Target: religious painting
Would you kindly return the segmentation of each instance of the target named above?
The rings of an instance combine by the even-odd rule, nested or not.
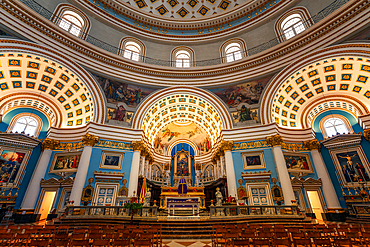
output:
[[[258,121],[258,109],[251,109],[251,107],[248,107],[244,105],[242,105],[242,107],[235,112],[232,113],[232,118],[233,116],[234,123],[242,123],[246,121],[253,120]]]
[[[272,77],[273,76],[267,76],[267,77],[249,82],[233,86],[230,86],[226,88],[212,89],[210,90],[218,96],[231,108],[236,108],[239,104],[243,103],[247,103],[249,105],[258,104],[261,95],[265,87]]]
[[[352,148],[341,150],[330,151],[343,186],[357,186],[359,182],[370,182],[369,169],[369,165],[368,161],[364,155],[361,147],[355,147],[357,148]]]
[[[23,164],[27,163],[28,156],[28,152],[27,151],[19,150],[12,150],[2,149],[1,151],[0,162],[0,183],[10,184],[14,184],[15,182],[19,180],[19,175],[23,173],[24,168]],[[18,171],[23,170],[20,172]]]
[[[122,152],[113,152],[103,151],[102,159],[101,161],[100,168],[107,169],[118,169],[120,170],[122,166],[123,154]]]
[[[62,172],[73,172],[77,171],[81,156],[81,152],[77,152],[73,153],[56,153],[54,156],[49,172],[53,173]]]
[[[263,151],[258,151],[260,152],[248,152],[242,153],[242,155],[244,167],[245,170],[252,169],[261,169],[265,168],[265,164],[263,155]]]
[[[179,151],[176,156],[175,164],[176,164],[175,170],[176,174],[176,176],[180,177],[184,176],[188,176],[190,175],[189,168],[190,160],[190,156],[188,151]]]
[[[135,86],[99,76],[94,74],[95,79],[97,80],[104,92],[106,96],[108,103],[125,103],[129,107],[135,107],[147,96],[155,90],[153,89]]]
[[[176,140],[183,139],[191,141],[196,144],[199,151],[201,155],[209,153],[211,150],[212,145],[211,140],[206,132],[203,128],[196,124],[192,122],[188,121],[189,122],[173,122],[167,125],[162,129],[158,132],[154,140],[153,145],[156,152],[160,154],[165,154],[169,145]]]
[[[288,169],[288,172],[296,172],[301,173],[299,172],[308,173],[313,173],[313,170],[311,162],[309,157],[308,154],[292,152],[284,152],[284,157],[286,165]]]

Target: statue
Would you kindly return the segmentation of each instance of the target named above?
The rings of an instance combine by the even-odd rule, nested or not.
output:
[[[196,173],[195,176],[195,186],[199,186],[200,184],[200,171],[197,170],[195,173]]]
[[[150,205],[151,193],[149,189],[150,188],[148,188],[145,194],[144,200],[143,207],[149,207]]]
[[[222,206],[222,202],[223,198],[222,194],[220,190],[220,188],[216,188],[216,194],[215,192],[216,198],[216,206]]]

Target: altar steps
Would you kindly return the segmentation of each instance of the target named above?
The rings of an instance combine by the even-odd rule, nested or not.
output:
[[[209,239],[211,238],[212,230],[212,224],[207,223],[203,222],[197,221],[193,223],[188,221],[189,222],[183,223],[176,222],[170,223],[162,223],[162,238],[165,239]]]

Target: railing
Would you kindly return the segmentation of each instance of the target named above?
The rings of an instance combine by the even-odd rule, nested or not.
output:
[[[300,210],[299,212],[298,206],[280,206],[276,205],[270,206],[246,206],[228,205],[223,206],[210,206],[210,218],[216,218],[235,217],[258,216],[258,217],[263,216],[269,217],[273,216],[296,217],[301,217]]]
[[[85,218],[93,216],[94,217],[120,218],[126,219],[131,219],[131,210],[123,207],[124,206],[67,206],[66,213],[66,217],[69,218],[83,217]],[[133,210],[134,218],[139,218],[143,217],[144,218],[157,219],[157,206],[153,206],[149,207],[144,207],[141,209]]]
[[[318,22],[332,13],[350,0],[336,0],[333,2],[318,13],[317,14],[301,23],[306,28]],[[256,54],[268,49],[284,41],[285,41],[285,34],[284,34],[260,45],[250,48],[245,51],[241,52],[241,56],[244,57]],[[59,23],[62,19],[42,6],[34,0],[19,0],[33,10],[49,20],[54,20],[55,23]],[[86,33],[80,34],[81,37],[86,37],[85,40],[90,43],[100,48],[115,54],[124,54],[125,50],[113,45],[109,44],[94,37]],[[149,64],[164,66],[168,67],[177,63],[174,61],[164,60],[152,58],[144,56],[140,56],[139,61]],[[192,64],[195,67],[207,66],[221,64],[228,59],[225,57],[214,58],[214,59],[194,61]],[[18,12],[14,12],[14,14],[19,16],[25,20],[29,22],[22,14]]]

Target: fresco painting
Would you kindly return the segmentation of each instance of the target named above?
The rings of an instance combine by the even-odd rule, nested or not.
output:
[[[153,89],[141,87],[136,86],[120,82],[110,79],[95,75],[94,76],[96,80],[97,80],[104,92],[109,103],[125,103],[129,107],[135,107],[147,96],[155,90]]]
[[[174,122],[167,125],[159,131],[154,140],[154,148],[157,153],[161,154],[165,154],[169,145],[173,142],[179,139],[187,139],[194,142],[197,146],[202,155],[208,153],[211,149],[211,141],[206,132],[200,127],[192,122],[188,122],[187,124]]]
[[[25,153],[21,152],[17,152],[6,150],[2,150],[0,158],[0,183],[13,183],[15,180],[19,171],[19,169],[24,159],[25,155]]]
[[[215,89],[211,89],[211,91],[221,98],[230,108],[236,107],[242,103],[246,103],[250,105],[258,104],[259,100],[264,88],[272,77],[273,76],[269,76],[264,78],[246,83],[241,84],[225,88]],[[250,114],[244,114],[244,116],[249,118],[246,116]],[[249,119],[243,119],[244,121]]]

